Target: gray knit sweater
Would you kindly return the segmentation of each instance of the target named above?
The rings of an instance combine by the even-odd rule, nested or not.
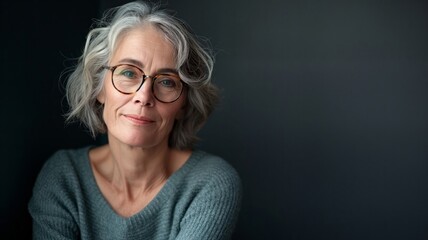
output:
[[[169,178],[167,182],[154,199],[140,212],[128,218],[122,217],[115,213],[103,196],[95,181],[88,157],[88,147],[72,150],[61,150],[55,153],[44,165],[38,177],[33,190],[33,195],[29,203],[29,211],[33,220],[33,239],[112,239],[117,240],[124,239],[128,240],[139,239],[181,239],[185,240],[196,239],[229,239],[236,224],[240,207],[242,188],[240,178],[232,166],[220,158],[202,151],[194,151],[188,161]]]

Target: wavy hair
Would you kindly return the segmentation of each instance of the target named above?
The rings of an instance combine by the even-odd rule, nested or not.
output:
[[[203,46],[201,39],[196,36],[185,22],[179,19],[166,9],[161,9],[159,5],[138,1],[134,1],[106,11],[101,19],[95,22],[87,36],[86,42],[82,56],[78,60],[77,64],[69,76],[66,86],[66,98],[69,105],[69,109],[65,116],[67,121],[78,120],[88,128],[93,137],[100,133],[104,133],[108,130],[102,118],[103,105],[97,101],[97,97],[101,92],[106,71],[102,66],[107,65],[115,49],[116,42],[122,35],[131,30],[142,27],[146,24],[150,24],[162,32],[175,48],[177,68],[180,77],[187,86],[187,97],[184,116],[175,122],[169,138],[169,146],[178,149],[191,149],[198,139],[196,134],[209,117],[218,101],[218,88],[212,84],[211,79],[213,69],[214,59],[212,52],[209,48]]]

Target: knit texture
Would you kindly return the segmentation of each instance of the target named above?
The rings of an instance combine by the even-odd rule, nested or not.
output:
[[[164,186],[151,202],[141,211],[130,217],[123,217],[115,213],[98,188],[93,174],[88,156],[89,147],[84,148],[58,151],[45,163],[38,177],[33,190],[33,194],[28,206],[33,220],[33,239],[112,239],[116,240],[151,239],[181,239],[185,240],[198,239],[230,239],[238,218],[241,202],[242,188],[240,178],[232,166],[222,159],[218,157],[199,150],[194,151],[186,163],[169,178]]]

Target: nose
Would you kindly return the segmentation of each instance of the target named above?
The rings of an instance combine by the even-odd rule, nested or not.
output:
[[[144,79],[142,85],[137,91],[134,95],[133,100],[135,104],[139,104],[143,106],[147,106],[151,107],[154,106],[155,99],[152,91],[152,85],[151,87],[152,82],[151,80],[147,78],[151,78],[150,76],[146,76],[145,74]]]

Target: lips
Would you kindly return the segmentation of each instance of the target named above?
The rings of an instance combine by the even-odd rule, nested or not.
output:
[[[156,122],[153,119],[143,116],[131,114],[124,114],[123,116],[130,121],[135,124],[140,125],[150,124]]]

